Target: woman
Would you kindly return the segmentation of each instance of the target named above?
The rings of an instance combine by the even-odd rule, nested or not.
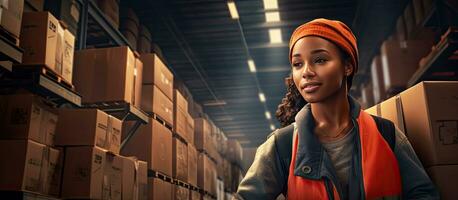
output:
[[[258,148],[253,164],[240,184],[235,199],[255,200],[274,199],[282,192],[289,199],[434,199],[438,199],[438,194],[404,134],[389,121],[381,118],[372,116],[363,111],[355,100],[347,94],[354,75],[358,69],[358,51],[355,37],[349,28],[342,22],[324,19],[316,19],[297,28],[292,35],[289,46],[290,50],[289,57],[292,72],[290,77],[286,79],[288,91],[277,111],[276,115],[284,127],[272,133],[264,144]]]

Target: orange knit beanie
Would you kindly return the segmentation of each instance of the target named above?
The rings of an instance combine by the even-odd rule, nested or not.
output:
[[[351,62],[355,68],[353,74],[357,73],[358,67],[358,52],[356,38],[352,32],[350,28],[340,21],[324,19],[325,18],[319,18],[304,24],[298,27],[293,33],[290,40],[289,45],[289,57],[290,63],[292,58],[292,50],[297,41],[302,38],[308,36],[316,36],[324,38],[338,46],[344,51],[351,57]]]

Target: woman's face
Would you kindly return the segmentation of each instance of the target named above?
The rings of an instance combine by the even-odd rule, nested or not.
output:
[[[344,62],[339,49],[336,45],[323,38],[314,36],[308,36],[298,40],[292,50],[292,72],[295,85],[302,96],[309,103],[321,102],[332,96],[341,90],[346,90],[346,80],[345,76],[351,75],[353,68],[349,62]]]

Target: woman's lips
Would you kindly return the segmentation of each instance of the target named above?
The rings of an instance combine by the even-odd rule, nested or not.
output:
[[[312,93],[318,90],[321,85],[322,84],[314,83],[312,84],[306,84],[303,88],[303,90],[307,93]]]

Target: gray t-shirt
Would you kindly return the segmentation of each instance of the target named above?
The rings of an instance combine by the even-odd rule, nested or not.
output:
[[[343,199],[348,199],[348,180],[349,170],[351,166],[354,136],[354,127],[345,136],[334,141],[328,142],[322,142],[322,144],[329,156],[333,164],[335,171],[336,169],[336,174],[342,187]]]

